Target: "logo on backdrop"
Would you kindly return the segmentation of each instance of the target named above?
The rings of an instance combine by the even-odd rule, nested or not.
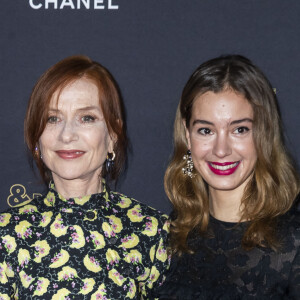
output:
[[[32,9],[61,9],[59,10],[66,9],[78,9],[76,10],[83,9],[104,10],[104,9],[113,10],[118,10],[119,8],[118,1],[120,0],[29,0],[29,4]]]
[[[16,207],[21,205],[25,202],[29,201],[34,198],[41,195],[42,194],[34,193],[31,198],[28,194],[27,195],[26,188],[21,184],[14,184],[10,189],[10,193],[7,199],[7,202],[10,207]]]

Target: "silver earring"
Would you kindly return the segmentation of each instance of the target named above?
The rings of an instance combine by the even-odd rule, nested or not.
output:
[[[193,173],[194,166],[193,161],[191,155],[191,151],[189,150],[187,150],[187,154],[183,156],[183,160],[187,161],[186,162],[186,167],[182,168],[182,170],[183,174],[187,175],[191,178],[193,178],[195,175]]]

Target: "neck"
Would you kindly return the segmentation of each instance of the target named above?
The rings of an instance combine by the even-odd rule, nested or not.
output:
[[[210,212],[213,217],[219,220],[227,222],[236,222],[240,221],[241,215],[241,198],[236,196],[231,193],[227,191],[210,191]]]
[[[94,180],[77,179],[71,180],[66,180],[61,178],[57,178],[54,174],[53,179],[57,192],[65,198],[67,199],[71,198],[80,197],[97,193],[100,193],[102,190],[102,180],[101,178],[97,176],[98,177]]]
[[[247,221],[242,219],[241,218],[242,209],[241,202],[244,193],[244,189],[247,184],[248,180],[241,185],[237,188],[233,190],[217,190],[209,186],[209,196],[210,212],[213,217],[219,220],[227,222],[232,222]]]

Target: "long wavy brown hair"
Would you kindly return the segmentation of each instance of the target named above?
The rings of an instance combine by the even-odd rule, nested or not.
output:
[[[242,246],[246,249],[250,249],[256,246],[270,247],[276,249],[280,246],[276,234],[276,218],[285,213],[292,207],[294,200],[299,192],[299,177],[292,161],[284,145],[283,138],[281,120],[276,96],[270,83],[263,73],[247,58],[237,55],[229,55],[210,60],[199,66],[189,79],[184,88],[177,111],[174,127],[174,153],[165,175],[165,190],[173,206],[173,211],[170,232],[170,242],[173,253],[180,255],[184,252],[190,252],[187,241],[190,233],[195,230],[202,234],[207,232],[209,221],[209,204],[208,185],[194,168],[195,177],[191,178],[183,174],[182,169],[185,165],[183,158],[188,148],[185,131],[185,125],[188,129],[195,98],[209,91],[219,93],[229,88],[245,97],[251,105],[254,113],[253,128],[253,136],[257,154],[257,160],[253,174],[245,189],[241,203],[242,211],[241,220],[250,220],[242,241]]]

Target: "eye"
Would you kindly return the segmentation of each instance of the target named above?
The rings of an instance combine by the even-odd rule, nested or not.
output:
[[[49,116],[47,122],[51,124],[54,124],[58,122],[59,120],[60,119],[56,116]]]
[[[248,127],[243,126],[236,128],[234,131],[234,133],[238,134],[242,134],[247,133],[250,129]]]
[[[90,115],[86,115],[82,117],[81,116],[81,121],[85,123],[89,123],[94,122],[96,118],[94,116]]]
[[[208,128],[200,128],[196,131],[200,134],[203,135],[208,135],[212,134],[212,131]]]

